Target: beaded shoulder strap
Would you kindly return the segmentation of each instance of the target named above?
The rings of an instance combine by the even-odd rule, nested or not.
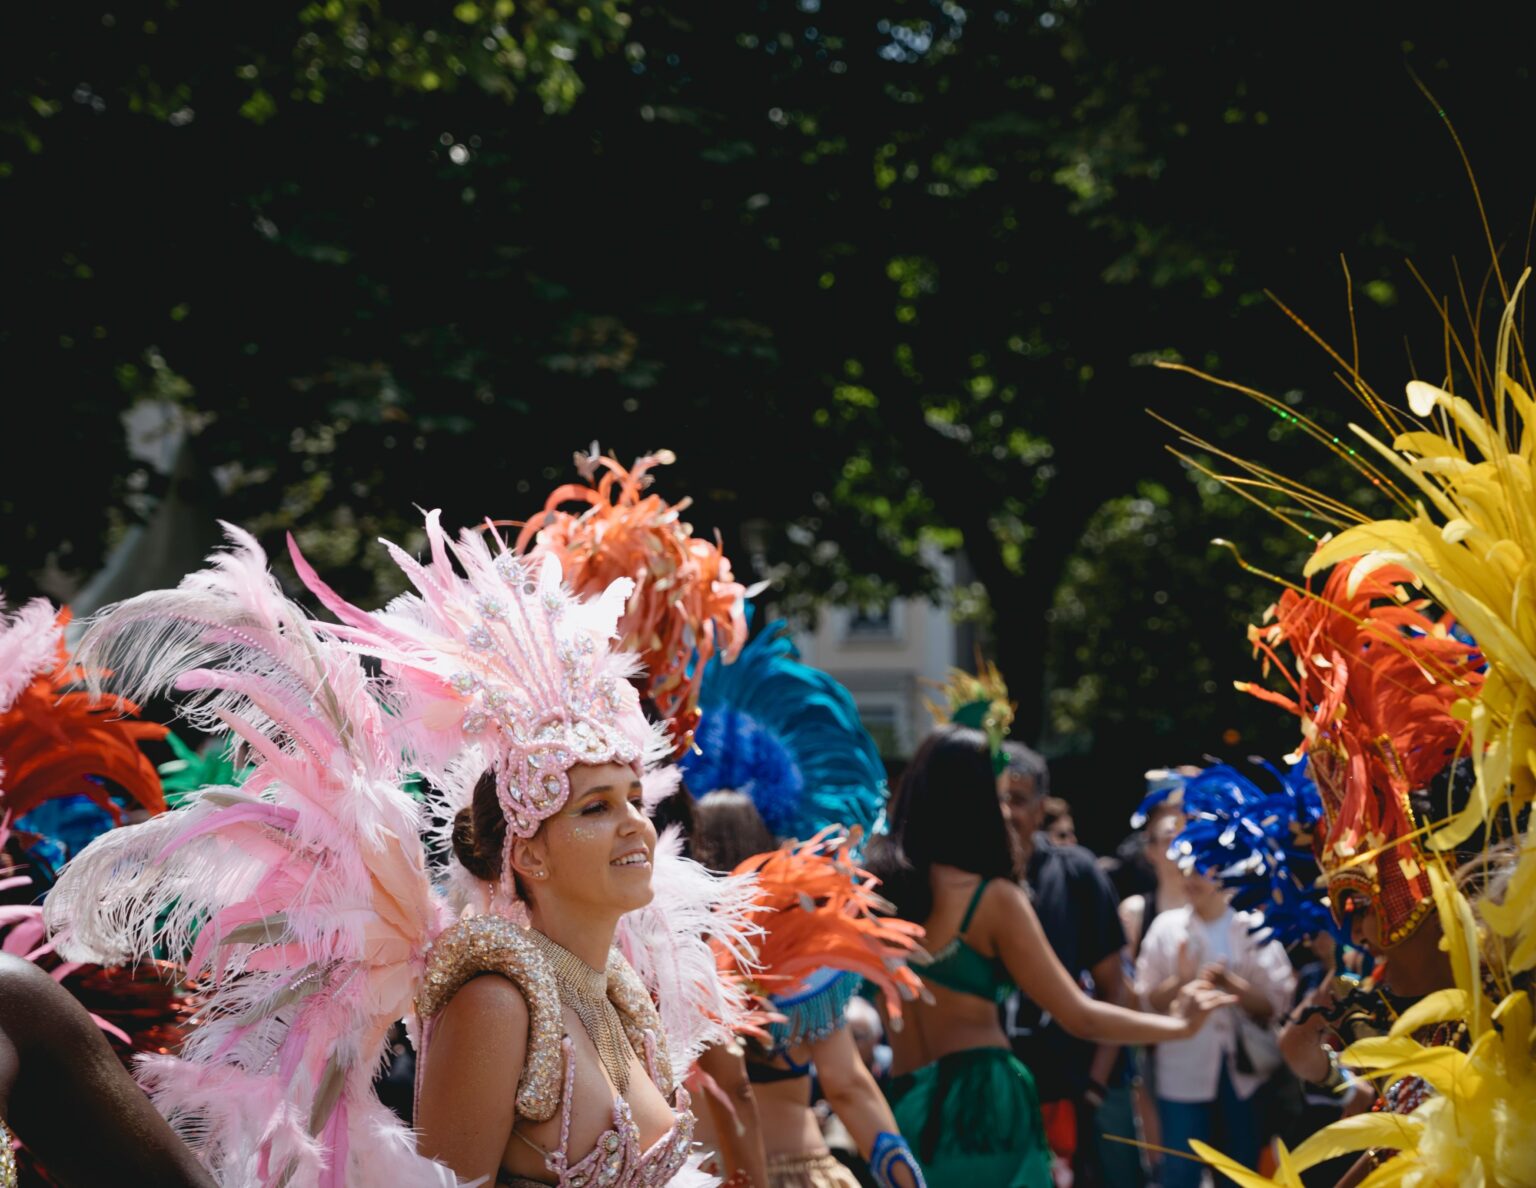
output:
[[[522,994],[530,1013],[527,1055],[518,1085],[516,1113],[535,1122],[552,1118],[559,1105],[563,1025],[560,1001],[548,963],[519,925],[498,915],[480,915],[460,921],[441,933],[428,952],[425,977],[416,997],[417,1015],[424,1023],[437,1015],[467,981],[486,971],[510,978]],[[621,1003],[614,1000],[627,1026],[628,1018]],[[612,996],[612,975],[610,966],[610,992]]]
[[[607,967],[607,991],[609,999],[617,1010],[629,1041],[635,1052],[647,1059],[651,1078],[663,1095],[670,1097],[675,1087],[674,1074],[665,1041],[665,1034],[656,1006],[638,974],[615,946],[610,952]]]

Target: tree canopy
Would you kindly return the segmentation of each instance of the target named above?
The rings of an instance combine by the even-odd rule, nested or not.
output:
[[[231,16],[220,7],[147,0],[135,4],[12,5],[1,20],[0,179],[7,267],[0,358],[13,412],[0,503],[9,529],[0,578],[12,600],[43,588],[66,596],[172,480],[208,519],[238,520],[269,541],[290,528],[345,592],[390,593],[369,541],[380,533],[409,540],[414,505],[442,506],[449,522],[528,516],[592,438],[624,458],[668,446],[680,460],[662,479],[787,610],[936,591],[924,547],[963,547],[970,571],[957,602],[979,618],[1020,702],[1020,732],[1067,750],[1116,754],[1093,780],[1222,746],[1285,746],[1289,726],[1230,692],[1231,677],[1250,675],[1241,626],[1275,595],[1208,542],[1228,536],[1270,567],[1295,573],[1308,546],[1168,457],[1148,405],[1224,444],[1347,483],[1278,420],[1236,397],[1148,365],[1175,358],[1266,388],[1340,425],[1349,408],[1329,364],[1263,295],[1270,289],[1337,343],[1351,337],[1340,254],[1348,258],[1363,366],[1387,392],[1415,369],[1437,375],[1435,320],[1402,262],[1412,256],[1441,293],[1457,291],[1451,258],[1487,259],[1466,175],[1417,72],[1461,130],[1509,254],[1523,253],[1531,188],[1507,121],[1532,105],[1525,39],[1502,7],[1314,6],[1149,5],[1099,0],[756,0],[746,3],[513,0],[408,6],[362,0],[264,4]],[[119,418],[148,397],[173,406],[195,463],[166,477],[130,450]]]

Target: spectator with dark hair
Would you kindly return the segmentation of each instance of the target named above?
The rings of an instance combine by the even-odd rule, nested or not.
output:
[[[1100,1001],[1119,1005],[1126,999],[1120,959],[1125,940],[1118,914],[1118,895],[1090,851],[1070,841],[1062,843],[1050,836],[1049,817],[1071,829],[1070,811],[1065,801],[1049,796],[1049,767],[1042,756],[1020,743],[1008,742],[1003,747],[1007,765],[999,778],[999,793],[1014,834],[1016,875],[1027,888],[1048,942],[1068,974]],[[1073,1038],[1055,1018],[1018,990],[1002,1006],[1004,1026],[1015,1054],[1034,1074],[1054,1153],[1072,1162],[1077,1185],[1105,1183],[1104,1164],[1123,1165],[1115,1180],[1123,1184],[1125,1172],[1138,1164],[1132,1151],[1128,1163],[1119,1152],[1102,1159],[1098,1113],[1111,1093],[1119,1047]],[[1129,1104],[1118,1100],[1123,1087],[1116,1085],[1114,1109]]]
[[[1071,806],[1064,798],[1049,796],[1043,801],[1041,831],[1057,846],[1077,846],[1077,840]]]

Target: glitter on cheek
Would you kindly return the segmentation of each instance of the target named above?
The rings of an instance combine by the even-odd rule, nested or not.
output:
[[[599,827],[590,819],[581,819],[571,827],[569,834],[570,840],[576,844],[583,845],[587,844],[598,837],[601,831]]]

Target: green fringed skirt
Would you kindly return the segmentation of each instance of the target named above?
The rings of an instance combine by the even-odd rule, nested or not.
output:
[[[899,1128],[920,1162],[929,1188],[1052,1188],[1051,1161],[1033,1078],[1027,1068],[1005,1049],[977,1048],[953,1053],[893,1081],[887,1093]]]

